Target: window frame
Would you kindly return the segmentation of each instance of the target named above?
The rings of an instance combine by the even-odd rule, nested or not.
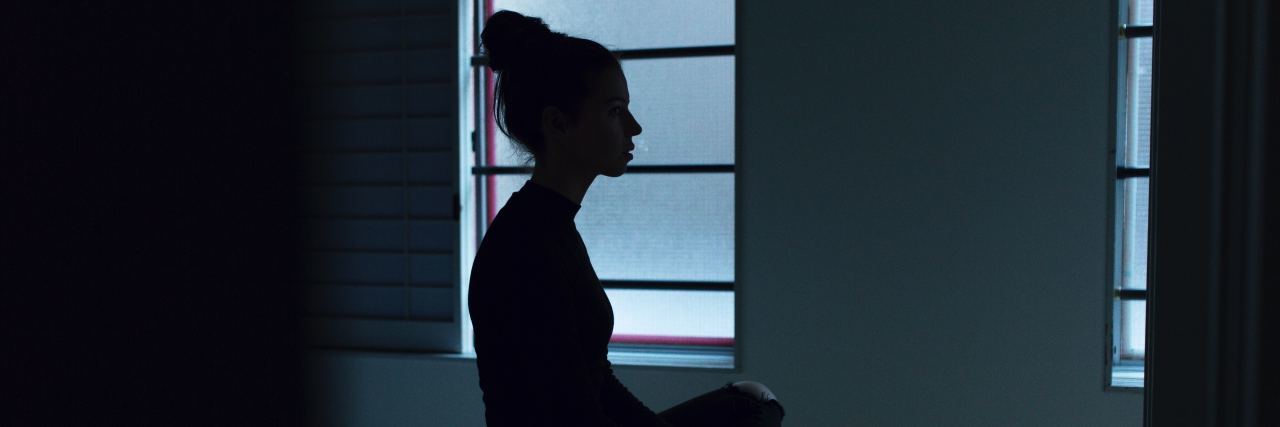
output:
[[[1125,222],[1123,202],[1125,194],[1124,185],[1131,179],[1150,179],[1151,174],[1150,167],[1127,167],[1121,161],[1128,142],[1129,68],[1129,44],[1133,39],[1148,38],[1153,39],[1152,48],[1154,56],[1154,23],[1147,25],[1130,24],[1129,11],[1131,0],[1118,0],[1113,4],[1112,23],[1119,28],[1112,33],[1113,58],[1115,62],[1111,68],[1113,87],[1111,92],[1112,124],[1112,142],[1108,156],[1111,172],[1108,202],[1109,221],[1108,240],[1108,269],[1110,273],[1106,288],[1106,315],[1104,389],[1110,391],[1143,392],[1146,355],[1141,362],[1123,360],[1120,355],[1119,341],[1125,330],[1120,317],[1120,306],[1127,301],[1148,301],[1149,282],[1146,289],[1123,289],[1122,273],[1124,269],[1123,250],[1126,244],[1124,233]],[[1158,1],[1153,0],[1153,9]],[[1149,144],[1156,144],[1153,138]]]
[[[460,152],[474,160],[470,162],[460,159],[460,194],[468,195],[472,208],[465,220],[474,226],[461,226],[459,238],[479,241],[496,214],[497,208],[489,209],[494,200],[485,199],[480,189],[495,186],[492,178],[502,175],[531,174],[534,168],[522,166],[492,166],[488,157],[489,136],[498,132],[490,116],[488,100],[492,98],[494,72],[486,67],[489,58],[480,52],[480,34],[485,18],[493,12],[491,0],[471,0],[471,14],[461,18],[470,29],[470,43],[465,47],[463,76],[469,76],[472,82],[460,84],[460,109],[464,124],[468,113],[473,118],[469,135],[460,135],[463,143],[470,141],[470,150],[461,147]],[[709,344],[695,340],[692,344],[672,344],[668,342],[609,342],[609,357],[615,364],[624,365],[694,368],[737,372],[741,370],[737,327],[734,336],[725,342]],[[678,173],[729,173],[734,175],[735,192],[733,203],[733,215],[737,215],[738,206],[736,162],[739,115],[738,100],[738,68],[735,60],[734,70],[733,136],[734,164],[629,165],[627,174]],[[600,280],[604,289],[704,291],[722,291],[734,293],[734,325],[739,324],[740,302],[736,295],[736,270],[733,281]],[[611,50],[620,60],[688,58],[720,56],[736,56],[737,29],[735,25],[735,44]],[[473,335],[470,329],[469,311],[465,311],[463,342],[464,351],[473,351]],[[463,241],[460,250],[473,246]],[[734,1],[735,24],[737,20],[737,2]],[[737,259],[736,248],[732,256]]]

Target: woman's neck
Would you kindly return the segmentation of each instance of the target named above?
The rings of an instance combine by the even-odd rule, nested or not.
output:
[[[597,174],[584,174],[561,167],[549,162],[537,162],[531,180],[536,183],[557,192],[580,206],[584,196]]]

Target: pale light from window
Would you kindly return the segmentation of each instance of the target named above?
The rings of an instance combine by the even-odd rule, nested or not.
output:
[[[1153,39],[1149,36],[1137,36],[1124,41],[1125,59],[1122,71],[1124,78],[1124,92],[1120,94],[1125,114],[1122,126],[1122,139],[1117,145],[1117,167],[1135,171],[1136,176],[1122,177],[1117,188],[1116,201],[1120,208],[1119,215],[1119,283],[1115,285],[1123,291],[1139,291],[1148,289],[1148,253],[1150,178],[1140,174],[1151,167],[1152,78],[1153,72],[1152,61]],[[1145,356],[1146,312],[1147,300],[1131,292],[1123,299],[1118,297],[1114,300],[1115,330],[1111,385],[1121,387],[1143,387],[1143,363]],[[1154,0],[1130,0],[1127,4],[1127,24],[1131,26],[1153,26]]]
[[[1122,289],[1147,289],[1148,228],[1149,206],[1149,178],[1131,178],[1123,181],[1123,201],[1124,205],[1122,266],[1121,285]]]
[[[604,281],[733,283],[735,279],[735,175],[732,171],[671,170],[629,173],[617,178],[598,176],[588,191],[575,221],[598,277]],[[631,99],[629,107],[644,131],[632,139],[636,146],[631,166],[732,166],[735,161],[735,56],[718,52],[708,56],[680,56],[622,59]],[[612,50],[659,49],[734,45],[734,1],[653,0],[644,2],[585,0],[492,0],[492,11],[510,10],[542,19],[553,31],[593,40]],[[720,350],[733,347],[736,295],[733,290],[683,290],[668,282],[653,289],[605,288],[615,310],[614,344],[664,344],[723,347],[711,350],[687,347],[678,351],[703,352],[696,357],[716,359],[708,366],[732,366],[732,355]],[[470,180],[487,212],[497,212],[532,176],[520,173],[497,173]],[[483,166],[523,166],[523,156],[510,138],[498,131],[486,136],[487,126],[480,124],[481,150],[491,149],[493,162]],[[613,351],[651,351],[637,347],[621,346]],[[655,363],[648,354],[639,364]],[[470,342],[470,330],[464,330],[464,341]],[[673,364],[692,367],[687,359]]]
[[[648,335],[690,337],[734,338],[734,297],[732,292],[722,291],[688,291],[609,289],[606,292],[614,309],[615,317],[614,335]]]
[[[598,177],[586,195],[575,221],[597,274],[603,280],[734,281],[734,246],[733,173],[701,173],[696,174],[632,174],[616,178]],[[530,178],[528,174],[501,175],[496,178],[499,207]]]
[[[734,1],[649,0],[643,1],[559,0],[493,0],[493,11],[510,10],[529,16],[540,17],[554,31],[596,41],[612,50],[719,45],[734,44]]]
[[[1153,19],[1154,0],[1130,0],[1129,4],[1130,6],[1129,14],[1130,18],[1130,24],[1139,25],[1153,25]]]
[[[622,63],[631,98],[630,110],[642,127],[642,133],[632,139],[636,145],[634,165],[734,164],[734,56],[703,57],[625,60]],[[511,139],[499,131],[495,136],[495,161],[497,166],[517,166],[523,161],[522,154],[517,152]]]
[[[1152,39],[1148,37],[1129,39],[1128,77],[1126,99],[1128,99],[1126,133],[1126,138],[1124,147],[1123,166],[1144,168],[1150,166],[1150,143],[1152,72]]]
[[[1145,356],[1145,351],[1146,301],[1138,300],[1123,301],[1121,307],[1121,319],[1125,326],[1120,341],[1119,351],[1121,361],[1132,360],[1141,361]]]

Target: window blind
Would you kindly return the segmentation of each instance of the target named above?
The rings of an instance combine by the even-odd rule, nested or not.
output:
[[[301,187],[304,237],[301,244],[309,341],[315,346],[410,351],[460,351],[457,167],[458,104],[457,3],[441,0],[331,0],[300,3],[298,37],[303,122]]]

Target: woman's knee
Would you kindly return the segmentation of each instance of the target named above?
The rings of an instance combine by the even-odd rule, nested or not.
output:
[[[736,389],[756,398],[762,402],[767,402],[771,400],[777,400],[777,398],[768,387],[761,383],[752,381],[740,381],[732,383],[732,384]]]
[[[785,416],[785,410],[770,389],[762,383],[751,381],[739,381],[731,384],[738,392],[756,399],[758,403],[753,408],[753,424],[749,425],[772,426],[781,426],[781,421]]]

